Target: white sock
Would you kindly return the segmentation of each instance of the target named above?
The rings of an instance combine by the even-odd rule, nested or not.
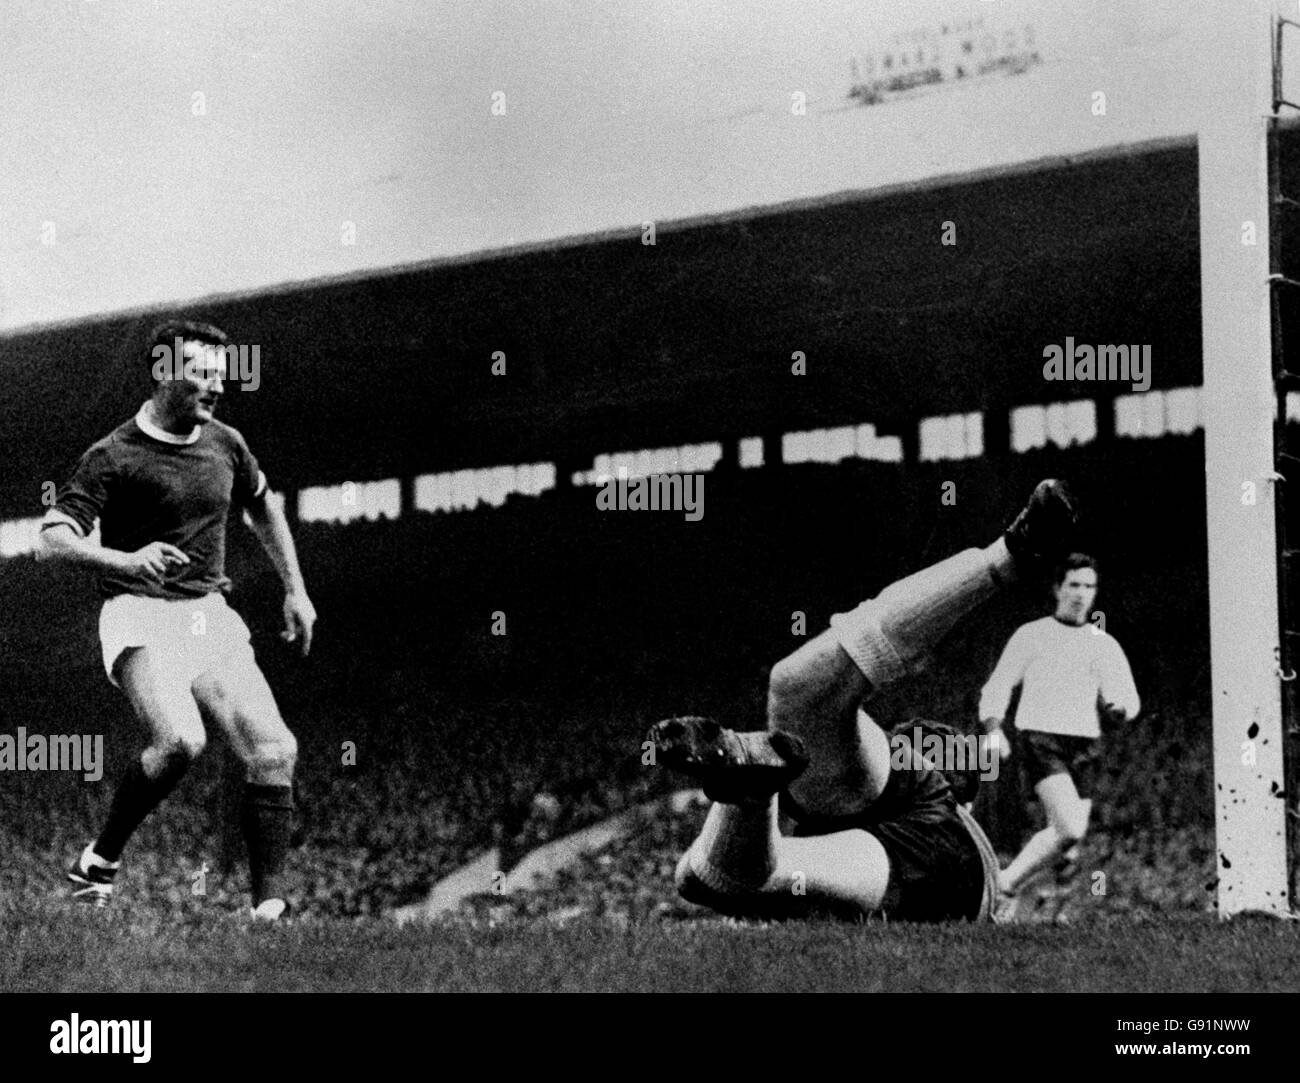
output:
[[[1003,539],[984,549],[967,549],[890,585],[875,598],[873,604],[882,633],[897,656],[910,666],[927,655],[953,628],[961,619],[997,594],[1012,573],[1012,561]]]
[[[94,851],[94,843],[92,842],[85,847],[82,856],[82,864],[86,866],[96,866],[112,870],[120,868],[121,861],[109,861],[103,858]]]
[[[710,809],[701,833],[691,848],[690,866],[699,878],[715,890],[731,892],[757,889],[767,882],[775,867],[774,841],[777,831],[777,799],[773,796],[760,803],[732,804],[714,803]]]
[[[996,541],[982,550],[984,555],[988,562],[991,573],[1001,586],[1017,581],[1017,575],[1015,562],[1006,546],[1005,537],[1000,536]]]

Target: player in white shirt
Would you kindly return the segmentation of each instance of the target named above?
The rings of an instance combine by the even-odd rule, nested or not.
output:
[[[1093,779],[1096,771],[1101,715],[1120,722],[1136,717],[1141,705],[1127,659],[1117,641],[1098,624],[1089,621],[1099,584],[1096,562],[1085,554],[1073,553],[1056,572],[1053,588],[1056,604],[1053,615],[1022,625],[1011,637],[982,693],[979,712],[983,727],[1005,758],[1011,751],[1002,730],[1015,689],[1022,690],[1014,721],[1022,739],[1028,778],[1044,808],[1048,825],[1032,837],[1015,859],[999,875],[1002,917],[1013,917],[1017,895],[1031,878],[1058,859],[1075,855],[1089,825]]]

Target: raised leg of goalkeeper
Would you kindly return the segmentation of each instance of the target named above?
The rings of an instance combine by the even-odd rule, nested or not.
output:
[[[858,706],[869,693],[921,668],[932,649],[960,619],[994,595],[1013,576],[1011,559],[1002,540],[983,550],[967,550],[891,585],[875,598],[831,621],[833,626],[774,667],[769,686],[768,725],[800,736],[811,758],[807,769],[787,787],[791,799],[805,812],[828,816],[849,815],[867,808],[883,791],[890,775],[890,746],[885,732]],[[777,832],[777,800],[773,798],[745,804],[714,804],[699,837],[678,865],[678,884],[684,894],[723,910],[728,899],[738,911],[777,914],[827,907],[853,907],[868,913],[879,909],[889,883],[889,861],[881,842],[867,831],[854,829],[810,838],[785,838]]]
[[[962,620],[1014,579],[1013,562],[1001,538],[985,549],[968,549],[894,583],[853,611],[833,617],[829,629],[774,666],[769,684],[768,727],[793,733],[803,739],[812,759],[809,766],[789,788],[790,797],[804,811],[821,815],[847,815],[863,810],[878,797],[889,777],[890,750],[886,734],[858,707],[865,697],[905,676],[923,670],[937,644]]]

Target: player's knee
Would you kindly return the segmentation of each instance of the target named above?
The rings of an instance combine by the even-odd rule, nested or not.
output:
[[[800,713],[801,709],[807,707],[813,697],[814,689],[806,666],[802,665],[796,656],[790,656],[776,663],[772,668],[768,684],[768,717],[777,717]]]
[[[259,742],[252,748],[247,765],[250,781],[266,784],[288,784],[291,780],[296,764],[298,749],[296,739],[289,733],[275,740]]]

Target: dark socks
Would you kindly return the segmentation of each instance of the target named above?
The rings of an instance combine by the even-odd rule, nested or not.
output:
[[[255,907],[268,898],[284,898],[283,873],[291,836],[293,804],[292,787],[285,785],[265,785],[249,783],[246,788],[243,815],[243,828],[249,856],[253,903]]]
[[[94,846],[95,853],[107,861],[118,861],[128,839],[148,814],[173,790],[188,767],[188,761],[179,757],[169,761],[159,777],[152,779],[146,775],[139,759],[133,762],[115,792],[107,821]]]

